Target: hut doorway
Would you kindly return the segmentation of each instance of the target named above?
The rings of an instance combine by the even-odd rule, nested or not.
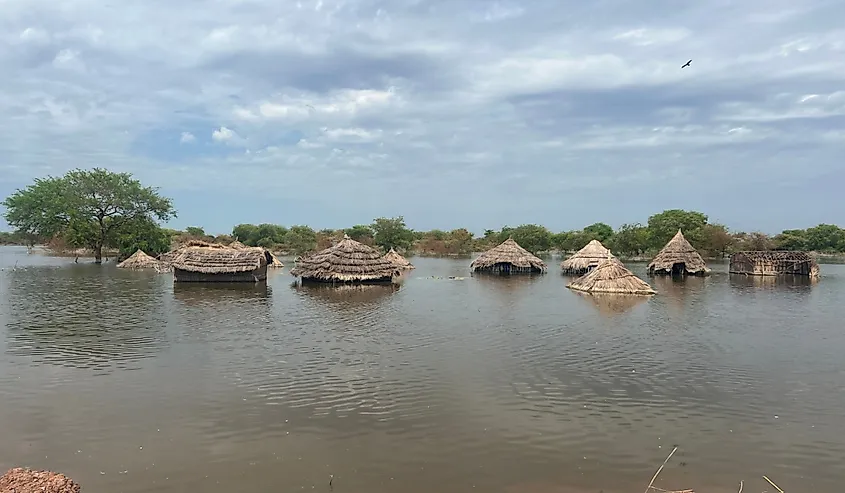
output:
[[[680,263],[675,263],[672,265],[671,274],[673,276],[682,276],[686,274],[686,264],[682,262],[678,262]]]

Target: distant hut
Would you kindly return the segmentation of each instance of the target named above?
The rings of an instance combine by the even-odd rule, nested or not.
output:
[[[395,251],[392,247],[384,256],[384,257],[403,269],[409,270],[416,268],[407,259]]]
[[[175,282],[254,282],[265,281],[267,276],[267,268],[271,260],[270,253],[261,248],[250,248],[238,249],[216,246],[189,246],[181,249],[180,253],[172,261]]]
[[[470,264],[472,272],[480,272],[501,274],[524,273],[545,273],[547,269],[545,262],[526,250],[510,238],[501,244],[483,253]]]
[[[686,239],[680,229],[672,239],[665,245],[648,266],[648,275],[708,275],[711,271],[706,265],[702,257]]]
[[[739,274],[765,276],[790,275],[806,276],[812,278],[818,278],[820,274],[819,266],[815,259],[806,252],[796,251],[744,251],[735,253],[730,258],[729,272],[733,274]]]
[[[158,269],[161,263],[155,258],[147,254],[139,248],[135,253],[117,265],[118,268],[122,268],[135,270]]]
[[[651,286],[636,276],[616,258],[609,255],[602,262],[588,273],[567,285],[568,288],[584,292],[647,295],[657,294]]]
[[[362,284],[390,283],[401,274],[402,269],[381,254],[378,250],[351,239],[348,235],[344,235],[343,239],[335,245],[320,251],[300,257],[295,266],[291,271],[292,275],[301,278],[303,282]]]
[[[582,275],[588,272],[597,266],[610,255],[612,256],[611,252],[599,241],[594,239],[580,250],[562,262],[560,266],[564,274],[573,275]]]

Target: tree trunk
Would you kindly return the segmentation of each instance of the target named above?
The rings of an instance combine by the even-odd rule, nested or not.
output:
[[[101,264],[102,262],[102,251],[103,247],[102,244],[98,244],[100,245],[95,246],[94,250],[95,260],[95,264]]]

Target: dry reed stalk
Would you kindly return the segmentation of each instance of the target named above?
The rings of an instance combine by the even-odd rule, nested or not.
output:
[[[763,479],[765,480],[772,486],[780,493],[785,493],[782,489],[766,476],[764,474]]]
[[[653,486],[654,482],[662,471],[665,466],[677,450],[679,446],[675,446],[668,456],[666,458],[663,463],[658,469],[652,478],[648,486],[645,491],[645,493],[649,493]]]

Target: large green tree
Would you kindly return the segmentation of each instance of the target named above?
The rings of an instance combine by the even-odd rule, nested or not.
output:
[[[623,224],[613,236],[609,245],[606,245],[616,253],[630,255],[640,255],[649,249],[651,243],[649,229],[638,223],[636,224]]]
[[[652,247],[657,248],[661,248],[681,229],[685,237],[694,245],[698,244],[702,238],[702,230],[708,221],[708,217],[702,213],[694,211],[688,211],[677,209],[672,209],[653,215],[648,218],[648,227],[651,235]]]
[[[383,217],[374,219],[371,229],[374,233],[374,243],[386,251],[392,248],[399,250],[406,250],[410,249],[414,241],[414,233],[406,225],[403,216],[391,218],[385,218]]]
[[[503,228],[501,235],[502,242],[508,238],[511,238],[521,246],[532,253],[547,251],[551,248],[552,234],[547,228],[542,226],[533,224],[526,224],[513,228]]]
[[[70,246],[89,248],[94,252],[96,262],[101,264],[103,247],[118,247],[119,238],[130,233],[144,220],[166,220],[176,216],[171,200],[160,195],[156,188],[144,186],[129,173],[117,173],[98,168],[90,170],[75,169],[63,176],[38,179],[27,188],[18,190],[3,201],[6,221],[21,232],[42,237],[61,235]]]

